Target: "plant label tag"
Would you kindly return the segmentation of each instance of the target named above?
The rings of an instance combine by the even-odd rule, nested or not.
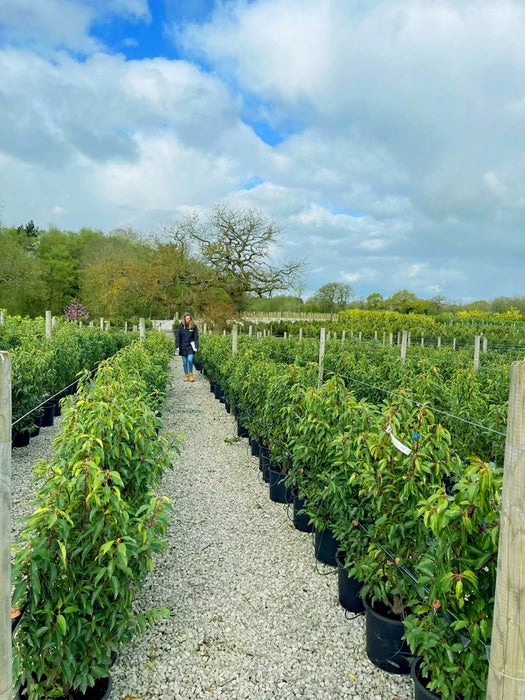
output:
[[[386,428],[387,435],[388,433],[392,443],[399,451],[408,456],[411,452],[411,448],[404,444],[399,439],[395,437],[393,433],[390,424]]]

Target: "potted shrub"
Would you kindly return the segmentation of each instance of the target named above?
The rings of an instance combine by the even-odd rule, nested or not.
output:
[[[354,402],[347,392],[343,382],[339,377],[333,376],[320,387],[307,387],[302,389],[299,397],[300,405],[299,415],[290,436],[291,465],[287,482],[298,488],[298,496],[305,502],[305,509],[315,532],[315,549],[316,557],[325,563],[335,564],[335,552],[337,545],[332,532],[333,520],[330,499],[330,488],[333,482],[337,447],[335,438],[351,420]]]
[[[86,377],[81,382],[78,396],[68,400],[53,460],[39,464],[37,471],[43,482],[36,494],[34,512],[28,518],[15,547],[14,579],[15,583],[14,603],[28,602],[15,639],[13,666],[15,681],[29,700],[66,697],[73,691],[84,692],[108,675],[112,657],[120,645],[159,614],[159,609],[136,615],[132,608],[136,591],[152,566],[152,556],[166,545],[161,538],[167,526],[168,501],[152,492],[152,486],[159,482],[163,470],[170,465],[167,441],[157,436],[157,417],[148,403],[149,390],[133,363],[133,355],[123,359],[101,367],[92,388]],[[145,354],[141,347],[134,358],[144,360]]]
[[[365,449],[360,451],[359,472],[359,493],[367,512],[366,525],[370,540],[367,550],[360,559],[354,562],[352,571],[363,583],[363,594],[367,619],[367,651],[370,659],[379,666],[394,673],[408,673],[410,664],[408,645],[399,651],[401,639],[404,633],[402,621],[418,601],[417,581],[410,575],[428,548],[431,533],[418,513],[418,502],[438,489],[443,490],[443,479],[461,471],[462,463],[451,449],[449,433],[436,421],[430,409],[422,404],[414,408],[407,402],[402,401],[395,405],[385,407],[372,430],[361,438]],[[378,627],[384,619],[384,624],[393,634],[391,649],[396,650],[395,659],[388,656],[390,650],[380,642],[385,631]]]
[[[404,621],[406,638],[419,663],[413,670],[423,686],[444,700],[485,696],[488,667],[488,647],[490,643],[496,577],[500,498],[503,471],[478,459],[473,459],[450,493],[440,489],[419,503],[418,513],[432,533],[433,538],[427,551],[415,567],[426,594]]]

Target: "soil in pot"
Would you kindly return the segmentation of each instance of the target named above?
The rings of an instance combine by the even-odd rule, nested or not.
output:
[[[366,637],[366,649],[368,657],[373,664],[382,669],[394,674],[409,674],[412,658],[408,643],[402,639],[404,632],[404,627],[402,619],[395,615],[385,606],[377,603],[372,607],[369,601],[364,598]]]
[[[336,553],[336,561],[338,569],[338,595],[339,601],[343,608],[351,612],[360,613],[364,611],[363,601],[360,594],[363,584],[355,578],[349,575],[344,566],[345,555],[341,552]]]

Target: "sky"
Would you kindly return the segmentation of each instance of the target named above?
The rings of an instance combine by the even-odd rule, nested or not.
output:
[[[425,299],[440,296],[462,302],[525,294],[525,3],[521,0],[0,0],[0,221],[5,227],[32,221],[41,228],[112,230],[128,226],[149,237],[195,213],[205,216],[216,203],[260,211],[281,229],[275,261],[305,260],[304,284],[295,290],[305,298],[327,282],[349,283],[358,299],[378,292],[386,298],[404,288]]]

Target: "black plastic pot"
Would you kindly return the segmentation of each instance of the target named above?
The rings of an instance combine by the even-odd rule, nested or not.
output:
[[[262,473],[263,479],[267,484],[269,481],[269,472],[271,464],[270,459],[268,453],[260,454],[260,465]]]
[[[285,483],[286,474],[285,474],[280,471],[270,467],[268,471],[268,479],[270,500],[280,503],[288,503],[292,501],[292,491],[291,487],[287,487]]]
[[[300,531],[309,533],[313,531],[313,527],[309,522],[309,517],[305,509],[306,504],[304,500],[299,497],[298,489],[297,488],[293,490],[293,523],[296,529]]]
[[[315,551],[315,558],[322,563],[332,566],[337,566],[336,555],[339,548],[339,545],[330,529],[326,529],[322,531],[316,530],[314,535]]]
[[[16,448],[28,446],[30,441],[30,433],[29,429],[25,428],[17,431],[16,428],[13,432],[12,446]]]
[[[336,561],[338,569],[338,599],[343,608],[351,612],[360,613],[364,611],[363,601],[360,595],[363,583],[348,574],[348,572],[344,567],[344,554],[338,551],[336,555]]]
[[[55,405],[53,402],[49,402],[43,405],[42,424],[41,422],[42,427],[48,427],[53,426],[55,413]]]
[[[250,440],[250,444],[251,452],[252,456],[257,457],[259,457],[260,452],[259,445],[256,441],[252,440]]]
[[[240,423],[238,423],[237,426],[237,433],[238,437],[249,437],[249,433],[247,429]]]
[[[259,445],[259,466],[262,472],[264,465],[264,461],[269,455],[269,450],[267,446],[260,444]]]
[[[419,672],[419,668],[421,660],[421,657],[416,657],[411,664],[410,674],[414,684],[415,693],[414,698],[416,700],[439,700],[441,696],[430,691],[424,684]]]
[[[397,619],[373,608],[365,597],[364,601],[366,637],[366,649],[368,657],[375,666],[394,674],[409,674],[412,656],[406,641],[402,639],[404,632],[404,626],[401,619]]]

